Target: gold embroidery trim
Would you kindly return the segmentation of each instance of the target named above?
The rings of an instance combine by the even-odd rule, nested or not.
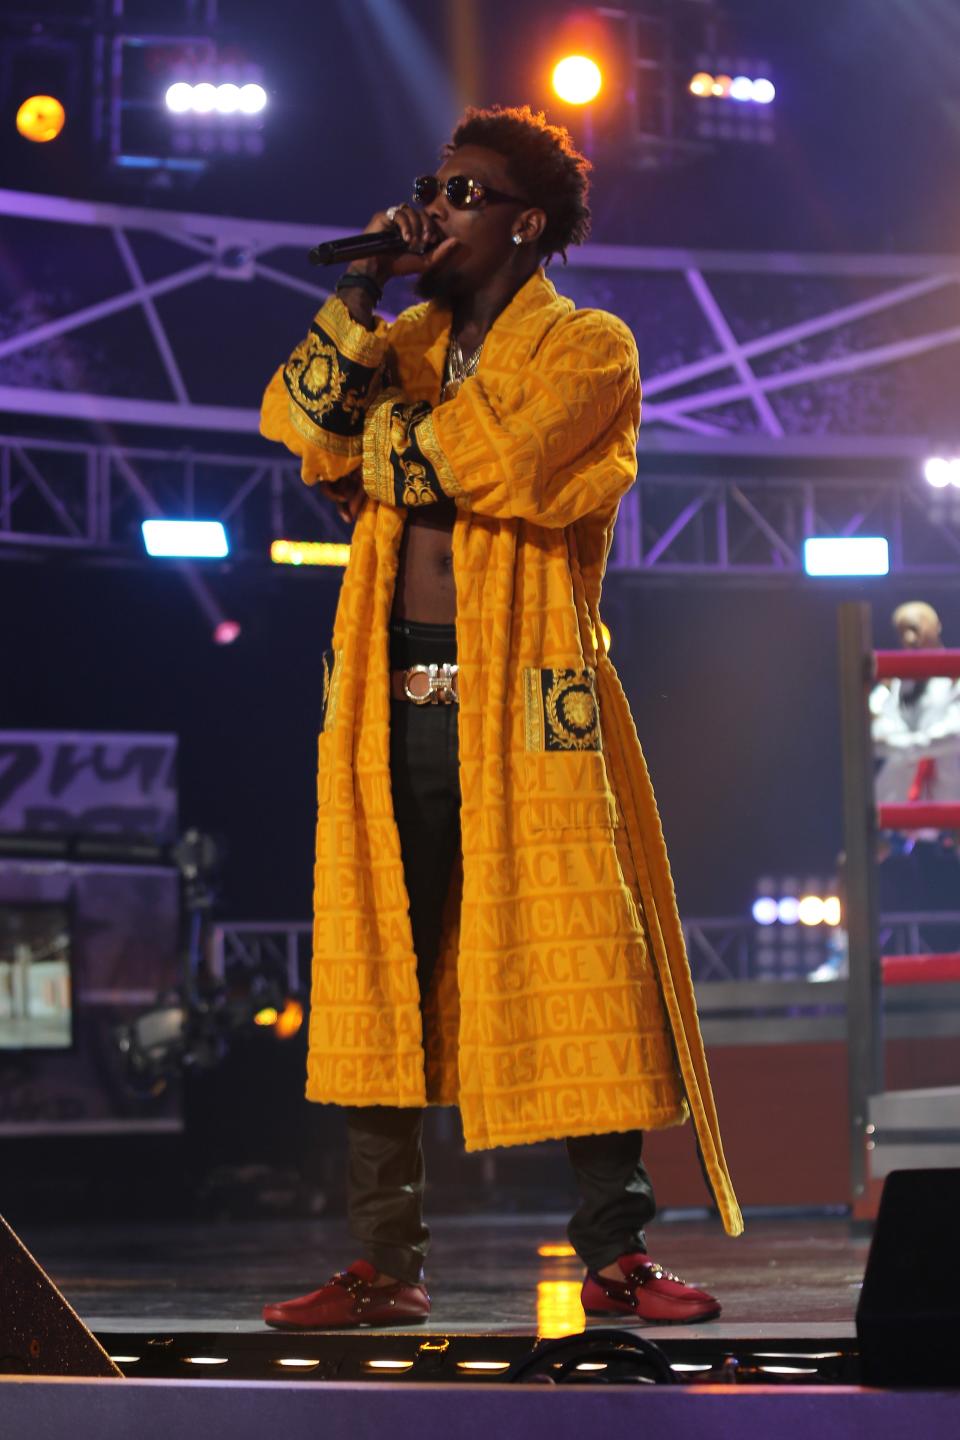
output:
[[[468,506],[469,498],[454,474],[451,466],[437,439],[433,413],[430,412],[415,423],[417,441],[421,451],[433,468],[443,491],[454,500],[461,501]]]
[[[312,421],[291,398],[289,402],[289,418],[292,428],[305,439],[335,454],[347,457],[358,457],[362,454],[363,438],[361,433],[351,436],[339,436]]]
[[[329,297],[315,318],[315,323],[333,342],[340,354],[347,360],[371,369],[378,369],[386,353],[386,333],[379,323],[376,330],[370,331],[353,319],[343,301],[336,295]]]
[[[368,411],[363,433],[362,447],[363,459],[363,482],[366,492],[381,503],[395,505],[394,475],[391,457],[392,453],[392,423],[395,402],[400,398],[400,391],[386,389]]]
[[[341,664],[343,652],[342,648],[333,650],[333,665],[330,675],[327,696],[324,725],[324,732],[331,730],[335,722],[339,699],[342,668]]]
[[[539,669],[526,667],[523,671],[525,751],[530,752],[541,752],[545,750],[545,742],[543,721],[542,698]]]

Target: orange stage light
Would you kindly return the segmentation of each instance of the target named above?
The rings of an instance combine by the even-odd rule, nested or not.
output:
[[[585,55],[566,55],[555,65],[552,74],[553,89],[559,98],[572,105],[584,105],[594,100],[601,91],[603,80],[602,73],[596,61]]]
[[[60,101],[50,95],[35,95],[24,101],[17,110],[16,125],[19,133],[28,140],[38,143],[45,143],[56,139],[64,127],[66,116],[64,108]]]
[[[290,1038],[298,1032],[302,1025],[304,1016],[303,1007],[299,1001],[292,999],[288,999],[284,1008],[277,1017],[275,1024],[275,1033],[278,1038],[285,1039]]]

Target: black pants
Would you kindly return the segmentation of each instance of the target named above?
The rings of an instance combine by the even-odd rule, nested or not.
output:
[[[416,704],[392,700],[390,750],[393,802],[399,830],[421,994],[426,994],[439,951],[443,902],[447,892],[453,860],[460,848],[457,706]],[[346,1108],[349,1144],[348,1209],[351,1233],[377,1269],[407,1281],[419,1280],[430,1240],[422,1209],[425,1176],[422,1146],[422,1110],[369,1105]],[[598,1269],[612,1262],[619,1254],[645,1250],[643,1227],[656,1213],[652,1186],[641,1160],[642,1131],[573,1137],[566,1142],[582,1200],[568,1227],[569,1240],[588,1268]],[[391,665],[451,661],[456,658],[448,628],[404,623],[410,634],[403,639],[391,635]]]

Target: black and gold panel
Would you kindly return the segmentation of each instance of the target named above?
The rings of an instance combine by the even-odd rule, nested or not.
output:
[[[320,728],[321,733],[331,729],[335,720],[339,693],[340,667],[342,650],[325,650],[322,655],[322,667],[323,671]]]
[[[452,503],[441,487],[435,467],[422,448],[417,434],[418,424],[430,416],[431,408],[427,401],[403,403],[396,392],[385,392],[371,411],[364,435],[364,487],[376,500],[398,507],[419,507],[439,504],[448,506]]]
[[[366,408],[378,388],[377,381],[382,355],[382,345],[358,346],[325,308],[314,322],[306,339],[295,349],[284,368],[284,379],[291,402],[290,416],[294,427],[308,438],[314,438],[316,430],[322,431],[325,442],[334,436],[360,453]]]
[[[524,687],[525,747],[529,751],[600,751],[602,747],[594,671],[592,667],[576,669],[528,668],[523,671]]]

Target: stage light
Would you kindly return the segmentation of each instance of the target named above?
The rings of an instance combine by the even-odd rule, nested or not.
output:
[[[294,999],[288,999],[283,1009],[277,1017],[274,1027],[276,1036],[281,1039],[288,1039],[298,1033],[302,1025],[304,1015],[302,1003]]]
[[[748,76],[738,75],[732,81],[729,92],[731,99],[741,102],[753,101],[755,97],[754,90],[754,83]]]
[[[152,519],[143,521],[141,527],[147,554],[156,557],[209,558],[222,558],[229,554],[229,545],[225,529],[221,522],[194,520]]]
[[[198,1356],[193,1357],[184,1357],[184,1363],[199,1365],[219,1365],[229,1363],[228,1357]]]
[[[184,114],[191,110],[193,103],[193,86],[185,81],[179,81],[170,85],[165,94],[165,104],[170,111],[177,114]]]
[[[238,639],[241,633],[241,627],[238,621],[228,619],[219,622],[215,627],[212,636],[214,643],[223,646],[232,644]]]
[[[201,82],[193,87],[191,102],[191,107],[196,114],[209,114],[216,108],[217,88],[210,82]]]
[[[602,88],[602,75],[597,63],[585,55],[570,55],[558,62],[552,73],[552,85],[559,98],[570,104],[577,105],[587,104],[596,98]]]
[[[805,540],[803,550],[804,571],[810,577],[838,577],[881,576],[889,573],[889,545],[884,537],[819,537]]]
[[[558,1242],[545,1244],[538,1246],[537,1253],[540,1258],[570,1258],[577,1255],[572,1245]]]
[[[757,104],[766,105],[772,103],[776,94],[775,86],[769,79],[761,78],[753,81],[753,99]]]
[[[699,72],[692,77],[689,85],[689,89],[691,93],[700,98],[704,98],[712,95],[714,80],[713,76],[706,72]]]
[[[66,117],[63,105],[55,97],[47,95],[34,95],[23,102],[18,109],[16,116],[16,126],[19,133],[27,140],[37,143],[47,143],[57,138],[63,129]]]
[[[782,898],[778,903],[778,921],[784,925],[794,925],[798,923],[799,917],[799,901],[797,897],[788,896]]]
[[[715,77],[712,85],[711,94],[716,98],[727,98],[730,94],[733,81],[729,75],[722,74]]]
[[[841,922],[841,905],[839,897],[835,896],[827,896],[823,902],[823,922],[829,926],[834,927],[838,926]]]
[[[279,1017],[278,1011],[273,1006],[265,1006],[254,1015],[253,1019],[255,1025],[265,1028],[274,1026],[277,1022]]]
[[[315,1359],[292,1357],[281,1358],[274,1363],[280,1367],[286,1368],[307,1369],[316,1369],[321,1363],[319,1359]]]
[[[264,109],[267,103],[267,93],[261,85],[254,83],[248,83],[240,88],[239,97],[239,109],[246,114],[253,114],[258,113]]]
[[[581,1284],[579,1280],[541,1281],[537,1283],[537,1332],[541,1339],[558,1339],[582,1330],[584,1325],[584,1314],[580,1300]]]
[[[801,924],[808,926],[818,926],[824,922],[824,903],[821,897],[814,895],[805,895],[800,899],[798,907],[798,918]]]
[[[271,543],[270,558],[274,563],[298,566],[303,565],[320,565],[340,567],[347,566],[351,547],[348,543],[332,542],[304,542],[285,540],[277,540]]]
[[[752,905],[752,915],[755,923],[764,926],[773,925],[779,917],[777,900],[769,896],[761,896]]]
[[[219,114],[232,114],[240,108],[241,92],[240,87],[232,83],[224,83],[217,86],[216,92],[215,107]]]
[[[924,476],[928,484],[937,489],[943,489],[950,485],[960,488],[960,457],[956,456],[949,458],[942,456],[936,456],[926,459],[924,466]]]

